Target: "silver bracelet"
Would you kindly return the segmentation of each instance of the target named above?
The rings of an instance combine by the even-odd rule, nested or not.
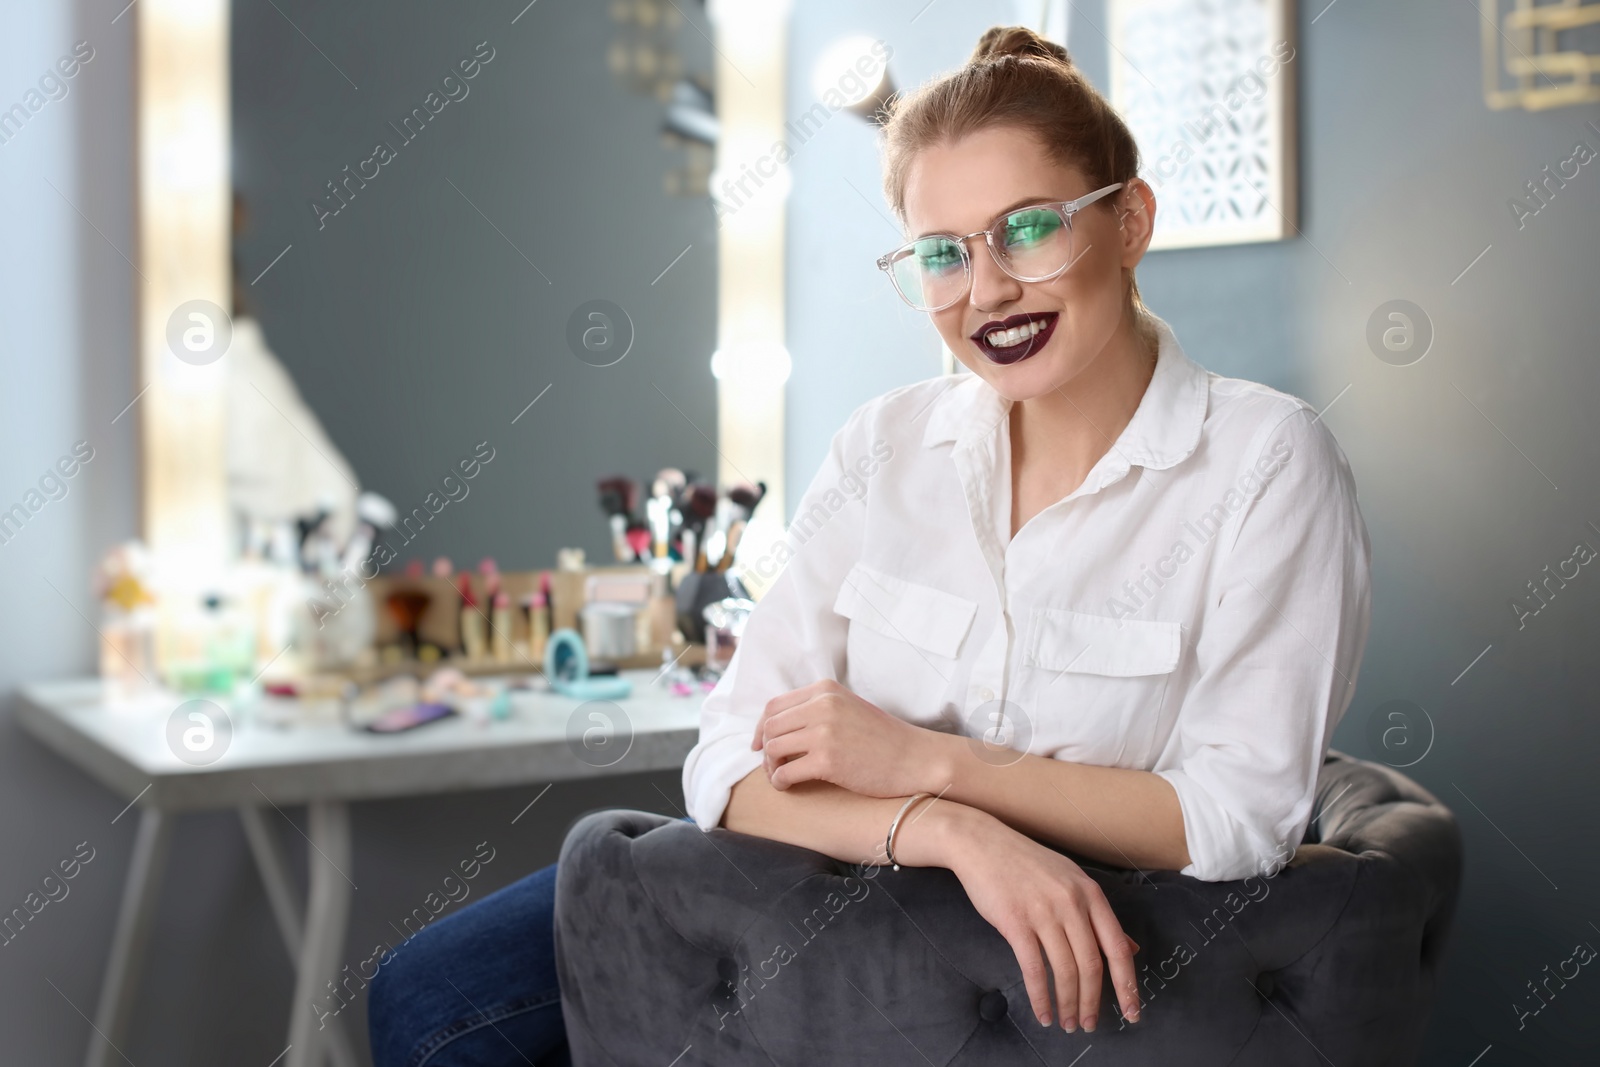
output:
[[[887,835],[885,847],[886,857],[894,870],[898,871],[901,867],[894,859],[892,848],[894,837],[902,819],[910,808],[920,799],[934,795],[927,792],[918,792],[908,799],[902,806],[892,823]]]

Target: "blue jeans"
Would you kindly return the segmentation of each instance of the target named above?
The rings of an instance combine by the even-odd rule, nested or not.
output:
[[[377,970],[369,991],[369,1032],[375,1067],[527,1067],[568,1067],[569,1062],[554,955],[553,924],[556,865],[550,865],[433,923],[394,949],[394,956]]]

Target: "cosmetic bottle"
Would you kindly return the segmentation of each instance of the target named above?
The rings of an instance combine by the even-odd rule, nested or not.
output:
[[[484,587],[484,599],[491,607],[502,587],[501,582],[501,575],[497,564],[493,558],[487,557],[480,562],[478,570]]]
[[[513,659],[511,642],[512,624],[512,614],[510,598],[506,592],[501,591],[494,594],[493,603],[491,645],[494,659],[501,663],[510,663]]]
[[[130,542],[111,549],[101,562],[95,583],[102,599],[100,671],[107,700],[112,703],[130,701],[147,690],[157,673],[156,647],[158,614],[156,598],[151,586],[149,557],[141,542]]]
[[[457,576],[457,586],[461,596],[460,616],[461,648],[468,661],[482,661],[486,656],[486,644],[485,621],[471,587],[470,577],[464,572]]]
[[[541,575],[541,590],[533,595],[530,616],[529,655],[535,663],[542,663],[550,632],[549,623],[550,619],[548,605],[548,576]]]
[[[627,519],[625,515],[619,514],[614,514],[609,517],[609,522],[615,559],[621,563],[633,562],[634,554],[626,536],[627,526]]]

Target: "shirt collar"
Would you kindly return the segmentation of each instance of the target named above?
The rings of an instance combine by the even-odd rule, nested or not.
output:
[[[1154,469],[1167,469],[1191,455],[1198,445],[1209,398],[1209,372],[1186,356],[1169,325],[1157,319],[1159,342],[1156,368],[1137,409],[1110,452],[1127,458],[1129,464]],[[958,449],[990,435],[1008,414],[1011,403],[975,374],[967,374],[933,401],[922,442],[928,447],[954,441]]]

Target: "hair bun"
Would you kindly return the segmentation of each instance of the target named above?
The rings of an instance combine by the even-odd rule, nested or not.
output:
[[[993,26],[982,34],[970,58],[969,63],[998,60],[1007,56],[1030,57],[1058,61],[1068,66],[1072,66],[1072,60],[1068,51],[1063,45],[1043,37],[1030,28],[1023,26]]]

